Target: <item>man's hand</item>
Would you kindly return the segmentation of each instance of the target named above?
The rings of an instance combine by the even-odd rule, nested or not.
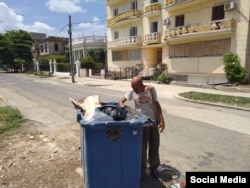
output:
[[[159,132],[163,132],[165,128],[165,123],[161,121],[162,122],[159,122],[158,126]]]

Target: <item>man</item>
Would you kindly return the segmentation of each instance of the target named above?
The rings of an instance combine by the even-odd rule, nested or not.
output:
[[[147,155],[147,146],[148,148],[148,157],[150,173],[154,178],[158,178],[161,172],[165,170],[164,167],[161,167],[160,162],[159,152],[160,136],[159,132],[163,132],[165,128],[165,124],[164,119],[162,113],[161,105],[159,104],[158,99],[157,93],[154,87],[150,86],[144,85],[141,76],[136,76],[132,79],[131,84],[132,90],[127,92],[124,97],[123,96],[119,102],[120,107],[124,107],[126,101],[134,100],[135,108],[140,109],[142,113],[154,120],[156,120],[156,114],[158,114],[160,119],[156,126],[147,126],[143,127],[142,144],[142,154],[141,175],[143,179],[146,169]],[[156,108],[153,107],[154,103]],[[154,109],[156,109],[156,113]]]

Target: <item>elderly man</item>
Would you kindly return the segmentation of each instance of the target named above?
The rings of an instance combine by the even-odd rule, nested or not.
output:
[[[152,119],[156,121],[156,117],[158,114],[159,119],[156,126],[147,126],[143,127],[142,144],[142,154],[141,173],[142,181],[147,165],[147,146],[148,148],[148,157],[150,173],[154,178],[158,178],[161,172],[165,170],[160,164],[159,150],[160,140],[160,136],[159,132],[163,132],[165,128],[165,124],[164,119],[162,113],[161,105],[159,104],[158,99],[157,92],[153,86],[144,85],[143,80],[140,76],[135,76],[131,82],[131,87],[133,88],[124,95],[119,102],[120,107],[125,107],[125,102],[128,101],[133,100],[135,105],[135,109],[140,109],[142,113],[146,115]]]

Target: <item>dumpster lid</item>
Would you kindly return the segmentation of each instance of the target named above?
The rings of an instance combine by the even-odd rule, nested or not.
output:
[[[81,127],[90,128],[94,128],[98,129],[105,128],[108,126],[131,126],[136,127],[149,126],[153,125],[153,121],[147,116],[143,114],[139,118],[135,119],[130,119],[118,121],[110,120],[104,120],[90,121],[86,121],[83,116],[82,112],[79,110],[77,110],[77,120]]]

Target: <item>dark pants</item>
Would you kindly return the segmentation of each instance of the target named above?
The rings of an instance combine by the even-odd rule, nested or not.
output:
[[[150,169],[157,167],[159,165],[160,165],[159,151],[160,137],[159,131],[157,126],[145,126],[147,127],[143,127],[142,138],[142,162],[141,164],[142,172],[144,172],[146,168],[147,161],[147,155],[150,167]],[[148,155],[147,154],[147,150],[148,151]]]

